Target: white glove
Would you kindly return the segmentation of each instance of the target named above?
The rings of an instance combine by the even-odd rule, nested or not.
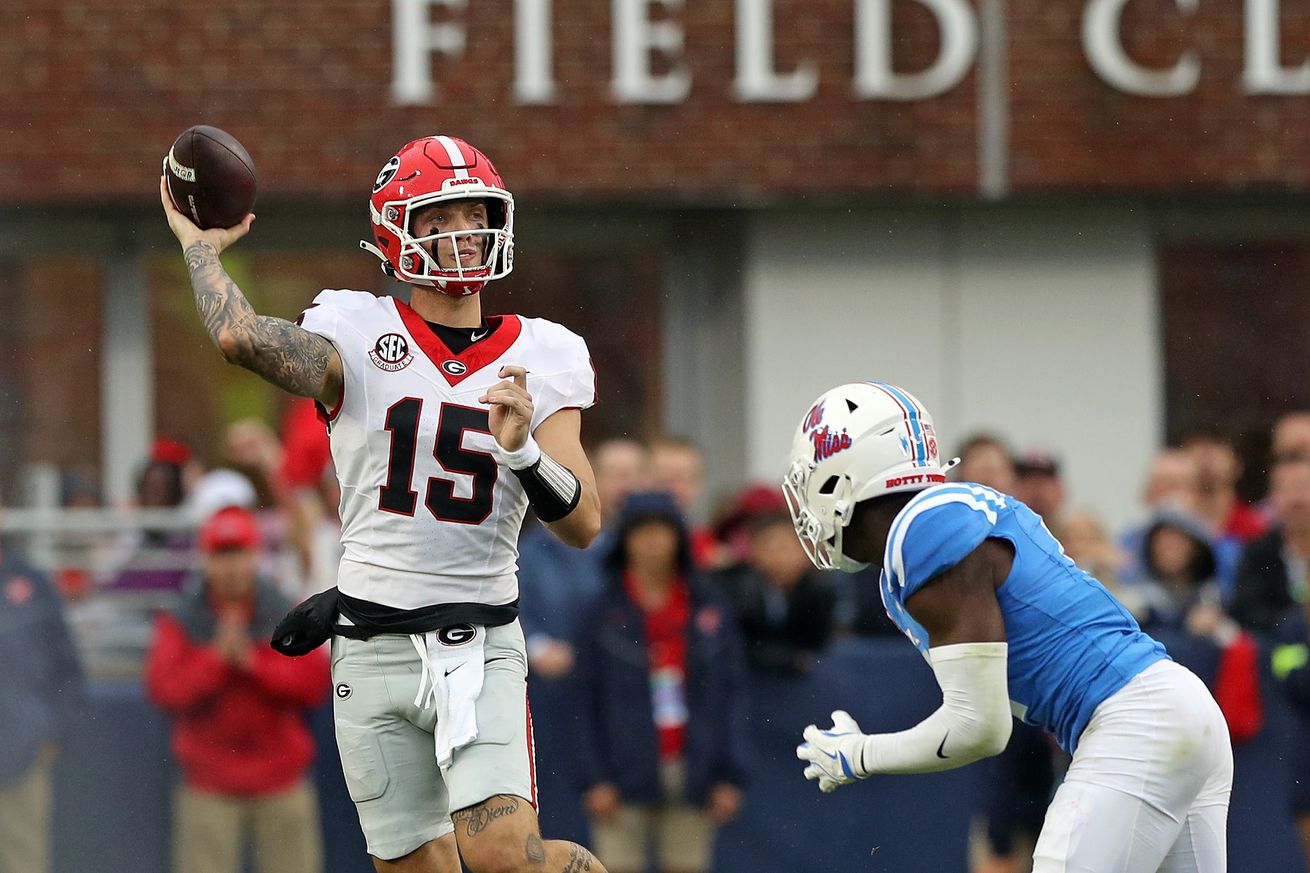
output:
[[[851,716],[843,710],[836,710],[831,715],[833,726],[830,730],[822,730],[812,724],[805,728],[803,735],[805,742],[798,746],[796,752],[798,758],[809,763],[803,774],[808,780],[818,780],[820,789],[825,793],[868,776],[862,760],[865,735]]]

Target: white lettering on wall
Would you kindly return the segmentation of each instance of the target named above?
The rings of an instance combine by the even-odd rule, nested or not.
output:
[[[806,61],[790,73],[780,74],[774,70],[773,39],[773,0],[736,0],[736,80],[734,84],[735,96],[742,101],[777,102],[802,102],[812,98],[817,88],[818,74],[812,61]]]
[[[1310,61],[1296,68],[1281,67],[1280,59],[1279,0],[1245,0],[1245,66],[1242,78],[1243,89],[1250,94],[1302,95],[1310,93]]]
[[[464,13],[467,0],[392,0],[393,76],[391,87],[391,96],[394,103],[401,105],[431,104],[438,95],[431,72],[430,58],[433,53],[454,57],[461,56],[465,47],[465,34],[462,24],[455,21],[431,23],[429,7],[438,6],[446,7],[456,13]]]
[[[857,99],[920,100],[939,96],[957,86],[975,64],[980,50],[980,26],[971,0],[914,0],[932,15],[940,37],[936,56],[918,70],[897,72],[893,67],[893,0],[850,0],[854,8],[854,95]],[[610,0],[612,36],[612,97],[616,103],[676,104],[687,100],[693,74],[685,55],[684,25],[678,18],[688,0]],[[435,104],[443,65],[434,56],[454,60],[465,54],[468,0],[391,0],[393,69],[389,95],[396,105]],[[1202,65],[1197,50],[1185,48],[1170,66],[1151,67],[1131,58],[1123,44],[1123,15],[1131,0],[1085,0],[1081,21],[1081,42],[1090,67],[1101,80],[1121,92],[1148,97],[1180,97],[1197,89]],[[806,58],[787,71],[775,69],[775,0],[735,0],[735,76],[730,90],[737,101],[795,103],[812,100],[818,91],[820,59]],[[1244,64],[1240,87],[1245,94],[1310,95],[1310,59],[1297,59],[1285,66],[1280,45],[1280,0],[1244,0]],[[549,105],[559,101],[559,86],[554,75],[554,0],[513,0],[513,80],[509,87],[516,104]],[[1194,15],[1201,0],[1171,0],[1180,17]],[[1032,71],[1016,70],[1008,75],[1021,76]]]
[[[670,11],[681,10],[684,0],[612,0],[614,74],[610,89],[618,102],[671,104],[682,102],[690,91],[691,76],[681,56],[684,41],[682,28],[673,21],[652,22],[648,15],[648,6],[659,5]],[[672,68],[662,75],[655,75],[651,68],[652,54],[661,54]]]
[[[917,0],[931,12],[936,21],[940,35],[940,48],[937,58],[925,69],[912,73],[896,73],[892,67],[891,0],[856,0],[855,94],[862,98],[914,100],[937,96],[951,89],[963,79],[974,62],[978,45],[977,21],[967,0]]]
[[[1083,47],[1090,64],[1099,76],[1110,85],[1122,91],[1143,96],[1168,97],[1187,94],[1195,88],[1200,75],[1200,62],[1192,51],[1184,52],[1173,66],[1167,69],[1148,68],[1137,63],[1129,57],[1122,44],[1120,30],[1121,17],[1128,0],[1090,0],[1084,8],[1081,31]],[[1189,14],[1196,11],[1198,0],[1174,0],[1180,11]]]
[[[552,27],[551,0],[515,0],[514,45],[515,68],[514,97],[519,104],[550,104],[556,98],[556,88],[552,73]]]

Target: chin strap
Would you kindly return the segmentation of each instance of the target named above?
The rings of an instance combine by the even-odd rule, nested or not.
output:
[[[384,253],[376,246],[365,240],[360,240],[359,245],[361,249],[373,254],[382,262],[381,269],[384,274],[393,279],[397,279],[394,267]]]

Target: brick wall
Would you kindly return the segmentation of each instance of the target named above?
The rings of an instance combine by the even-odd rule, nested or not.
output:
[[[251,0],[144,0],[128,5],[116,0],[9,0],[0,41],[0,203],[150,200],[162,153],[186,125],[208,121],[238,134],[257,160],[265,196],[361,197],[384,160],[410,137],[443,131],[459,134],[488,150],[518,194],[584,200],[741,203],[799,194],[820,196],[970,194],[978,188],[976,73],[942,96],[913,102],[864,101],[853,98],[854,0],[775,0],[775,67],[782,72],[811,59],[821,74],[816,96],[801,104],[743,104],[732,101],[734,14],[732,0],[690,0],[674,16],[683,26],[692,86],[688,100],[674,106],[616,105],[609,94],[611,13],[606,0],[553,0],[554,70],[560,96],[553,106],[518,106],[512,98],[513,27],[509,0],[470,3],[463,16],[468,48],[459,60],[436,59],[442,102],[417,108],[390,105],[391,55],[390,4],[384,0],[327,0],[312,4]],[[1310,97],[1248,97],[1241,93],[1242,3],[1203,3],[1191,18],[1180,17],[1172,0],[1130,0],[1123,22],[1125,47],[1141,63],[1167,64],[1190,46],[1204,63],[1200,85],[1184,98],[1152,99],[1122,94],[1096,76],[1083,53],[1078,33],[1084,0],[1009,0],[1008,9],[1011,96],[1010,163],[1014,190],[1026,192],[1133,189],[1227,191],[1271,188],[1302,191],[1310,184]],[[921,5],[897,0],[894,50],[901,69],[921,67],[936,55],[938,34]],[[1283,63],[1298,66],[1310,55],[1310,6],[1284,2],[1281,20]]]
[[[99,464],[101,442],[100,423],[101,294],[103,274],[98,263],[70,249],[18,264],[12,297],[5,309],[16,321],[9,326],[13,343],[6,356],[7,376],[15,380],[21,405],[20,444],[14,463],[39,461],[74,469]]]

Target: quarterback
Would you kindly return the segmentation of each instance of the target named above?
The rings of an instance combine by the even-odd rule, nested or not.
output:
[[[803,774],[826,791],[875,774],[923,773],[959,767],[1005,749],[1013,715],[1053,733],[1074,758],[1052,801],[1034,851],[1034,873],[1086,871],[1219,873],[1226,868],[1226,819],[1234,769],[1228,730],[1219,708],[1200,679],[1173,661],[1099,582],[1073,565],[1037,515],[1012,497],[973,483],[947,483],[930,415],[910,393],[890,384],[870,382],[838,386],[816,400],[796,431],[784,489],[798,535],[816,566],[850,571],[879,566],[881,597],[888,615],[928,661],[942,690],[943,705],[923,722],[898,733],[866,735],[844,710],[832,713],[832,728],[807,727],[796,755],[808,763]]]
[[[200,315],[222,356],[292,393],[316,399],[327,424],[341,495],[342,543],[332,653],[336,733],[345,779],[377,871],[459,873],[461,857],[471,871],[604,872],[584,847],[539,836],[524,638],[518,621],[517,534],[528,505],[565,544],[587,546],[599,531],[600,515],[593,474],[580,442],[580,414],[594,402],[595,379],[584,340],[556,323],[513,315],[483,316],[480,290],[513,269],[514,199],[486,155],[454,136],[432,136],[406,144],[378,174],[369,200],[374,238],[360,245],[381,259],[383,272],[412,286],[411,302],[350,290],[323,290],[296,323],[256,314],[220,262],[219,254],[251,230],[252,214],[235,227],[202,231],[172,205],[161,183],[161,198],[171,228],[181,243]]]

